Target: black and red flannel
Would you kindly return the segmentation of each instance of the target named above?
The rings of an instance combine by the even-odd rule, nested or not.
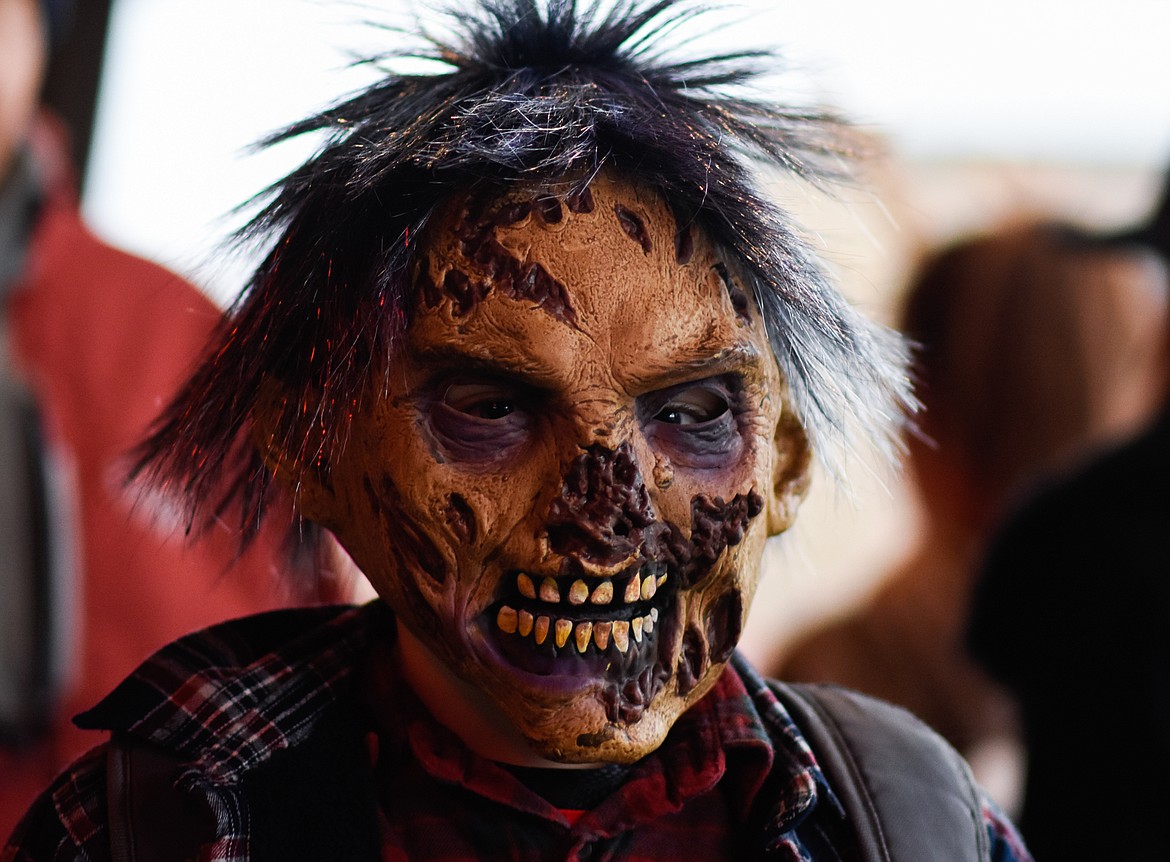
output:
[[[178,785],[204,805],[215,823],[215,837],[199,852],[202,862],[310,859],[458,860],[699,860],[760,857],[807,862],[848,859],[848,826],[807,744],[766,685],[744,662],[728,668],[713,690],[680,719],[658,751],[636,764],[615,792],[577,818],[552,806],[502,767],[471,752],[438,722],[390,672],[391,688],[379,697],[384,716],[387,697],[394,703],[391,722],[375,725],[367,705],[370,662],[393,637],[394,621],[386,607],[377,602],[360,608],[281,611],[236,621],[184,638],[161,651],[79,722],[85,726],[125,732],[173,752],[185,761]],[[46,791],[0,854],[0,862],[109,858],[104,749],[100,747],[70,768]],[[989,809],[985,817],[997,862],[1025,861],[1010,826]]]

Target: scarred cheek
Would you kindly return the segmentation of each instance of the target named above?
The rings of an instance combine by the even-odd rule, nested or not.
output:
[[[454,492],[447,495],[447,502],[444,512],[446,524],[459,542],[466,545],[474,544],[478,540],[479,532],[478,520],[470,504],[461,494]]]
[[[725,662],[730,658],[741,635],[744,615],[744,603],[742,593],[735,587],[722,596],[708,609],[704,620],[711,661],[715,663]]]
[[[425,528],[406,513],[399,490],[389,476],[373,477],[367,474],[362,480],[363,490],[372,515],[381,525],[383,534],[388,538],[388,550],[394,559],[397,571],[418,573],[437,584],[442,584],[449,576],[447,562],[444,556]]]
[[[730,658],[742,631],[743,607],[743,597],[739,590],[734,588],[721,596],[707,608],[702,616],[701,624],[691,624],[683,634],[677,669],[677,691],[680,696],[686,696],[703,680],[711,666],[725,662]]]

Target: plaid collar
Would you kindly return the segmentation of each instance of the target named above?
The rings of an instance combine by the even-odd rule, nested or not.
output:
[[[394,617],[380,601],[360,607],[280,610],[225,623],[174,641],[142,665],[95,708],[74,718],[81,728],[124,732],[190,759],[212,782],[231,784],[278,752],[304,742],[325,710],[351,688],[355,670],[375,639],[394,638]]]
[[[307,740],[323,713],[340,698],[352,697],[358,671],[374,644],[394,638],[394,617],[385,605],[377,601],[358,608],[323,608],[277,611],[223,624],[179,640],[156,654],[95,708],[77,717],[79,727],[126,732],[191,760],[185,776],[193,783],[229,788],[238,785],[243,775],[278,753]],[[763,679],[738,655],[713,692],[681,718],[662,751],[667,757],[702,758],[737,750],[752,752],[758,768],[748,771],[748,802],[768,780],[767,844],[793,859],[808,859],[795,835],[796,828],[823,799],[838,817],[842,814],[807,743]],[[246,831],[247,817],[234,817],[220,825],[220,838],[247,838],[226,833]]]
[[[748,700],[739,705],[742,715],[753,714],[770,744],[777,762],[773,768],[773,775],[782,778],[775,792],[769,824],[773,845],[784,840],[808,815],[820,803],[830,806],[836,819],[845,820],[845,812],[831,790],[811,748],[785,708],[762,677],[741,654],[735,652],[729,664],[742,681]]]

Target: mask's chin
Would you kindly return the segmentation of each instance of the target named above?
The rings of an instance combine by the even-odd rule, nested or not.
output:
[[[579,574],[539,580],[515,569],[505,577],[495,600],[466,627],[474,646],[459,664],[461,677],[477,688],[517,729],[532,750],[547,759],[564,763],[633,762],[658,747],[683,705],[669,680],[678,652],[681,608],[685,601],[664,563],[641,561],[607,577]]]
[[[403,676],[437,721],[455,733],[474,752],[490,760],[522,766],[551,768],[603,765],[596,757],[563,757],[557,755],[564,747],[559,741],[544,739],[542,733],[531,736],[479,687],[459,677],[401,622],[398,626],[397,654]]]

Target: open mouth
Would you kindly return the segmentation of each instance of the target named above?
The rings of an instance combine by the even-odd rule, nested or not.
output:
[[[673,586],[664,563],[649,562],[614,577],[535,577],[524,571],[514,571],[505,578],[501,600],[489,608],[496,640],[507,659],[523,669],[540,674],[564,674],[591,673],[617,664],[626,668],[642,664],[644,658],[654,655],[655,630],[662,613],[673,599]]]

